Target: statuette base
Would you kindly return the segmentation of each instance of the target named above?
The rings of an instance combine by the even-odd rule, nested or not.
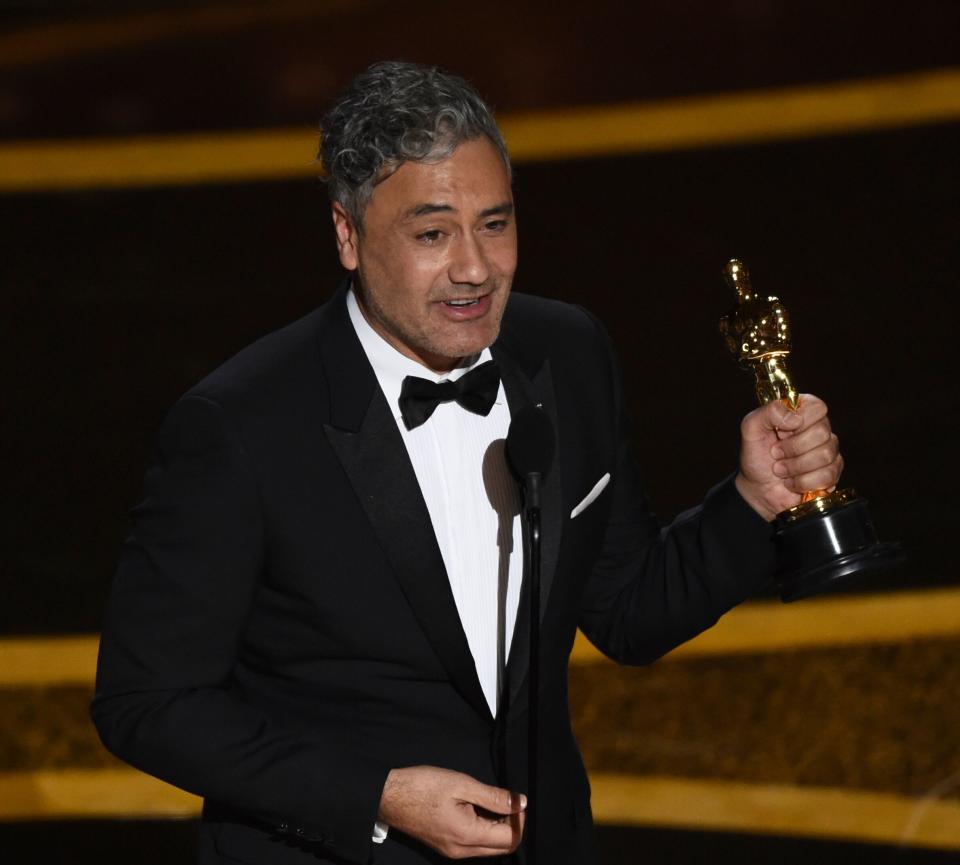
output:
[[[780,514],[776,519],[774,539],[780,564],[777,576],[781,599],[786,603],[831,590],[851,587],[862,573],[902,561],[905,556],[899,543],[880,543],[864,499],[856,497],[851,489],[834,493],[832,506],[821,509],[812,501]]]

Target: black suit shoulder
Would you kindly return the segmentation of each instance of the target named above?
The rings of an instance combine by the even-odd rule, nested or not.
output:
[[[217,403],[232,413],[265,412],[286,398],[299,397],[305,387],[312,387],[315,396],[322,381],[318,347],[318,341],[326,304],[296,321],[262,337],[239,352],[205,377],[186,393],[184,397],[200,397]]]
[[[186,392],[168,411],[157,433],[156,443],[161,453],[206,453],[222,448],[245,453],[258,477],[273,471],[275,460],[305,445],[305,441],[322,437],[324,425],[330,418],[330,391],[321,358],[321,342],[338,296],[299,319],[260,338],[223,363]]]
[[[597,323],[595,318],[580,306],[553,299],[515,292],[511,294],[502,324],[501,339],[512,343],[523,343],[546,352],[558,344],[569,346],[593,345],[597,338]]]

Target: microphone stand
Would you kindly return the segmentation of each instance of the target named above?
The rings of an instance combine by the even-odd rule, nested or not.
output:
[[[538,471],[526,474],[524,485],[524,512],[526,527],[524,549],[525,569],[529,579],[529,609],[530,613],[528,691],[528,804],[526,825],[528,865],[536,865],[536,818],[538,807],[538,749],[539,657],[541,578],[540,493],[541,475]]]
[[[539,716],[541,585],[541,486],[552,462],[556,444],[556,435],[549,417],[539,404],[524,406],[512,418],[506,441],[507,462],[523,489],[523,530],[524,575],[529,593],[529,660],[527,689],[528,699],[528,763],[527,767],[528,799],[525,830],[526,865],[535,865],[537,856],[537,830],[539,807]]]

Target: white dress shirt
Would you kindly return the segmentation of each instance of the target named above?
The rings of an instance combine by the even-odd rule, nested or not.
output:
[[[491,357],[489,349],[464,360],[456,369],[440,375],[400,353],[373,329],[363,315],[352,290],[346,299],[350,318],[398,425],[428,510],[460,618],[484,694],[492,714],[496,715],[504,667],[508,657],[516,619],[522,576],[522,551],[519,492],[506,464],[504,448],[510,416],[502,382],[494,406],[486,417],[470,412],[454,402],[440,404],[428,420],[416,429],[408,431],[402,419],[398,402],[404,378],[409,374],[433,381],[454,380]]]

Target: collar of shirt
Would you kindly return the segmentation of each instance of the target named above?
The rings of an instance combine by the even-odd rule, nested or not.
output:
[[[458,366],[449,372],[438,373],[402,354],[373,329],[361,311],[353,287],[348,292],[346,301],[349,317],[396,420],[400,418],[399,399],[404,378],[411,375],[437,382],[448,380],[454,381],[474,367],[493,358],[489,348],[483,349],[480,353],[463,358]]]

